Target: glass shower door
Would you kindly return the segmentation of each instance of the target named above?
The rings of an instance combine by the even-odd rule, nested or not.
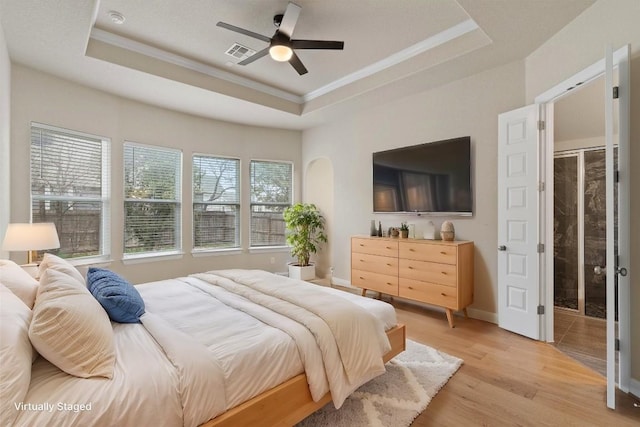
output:
[[[579,255],[579,214],[578,209],[579,205],[578,196],[578,154],[557,154],[554,160],[554,272],[555,276],[554,295],[554,306],[574,310],[579,310],[579,284],[583,269],[578,265]]]
[[[604,149],[584,151],[584,263],[585,315],[592,317],[606,319],[606,218],[605,187],[606,183],[605,174],[606,170]],[[617,249],[617,191],[614,191],[614,210],[616,229],[615,245]],[[614,148],[614,164],[617,164],[617,150]]]

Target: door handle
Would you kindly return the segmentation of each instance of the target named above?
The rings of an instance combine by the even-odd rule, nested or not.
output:
[[[627,276],[628,272],[626,268],[622,267],[616,269],[616,273],[623,277]]]
[[[606,267],[604,266],[594,266],[594,270],[593,268],[594,274],[598,275],[605,274],[606,272]]]
[[[501,251],[506,251],[506,249],[507,249],[505,245],[500,245],[499,247],[498,245],[498,250]]]

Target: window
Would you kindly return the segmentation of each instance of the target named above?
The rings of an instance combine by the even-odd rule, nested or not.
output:
[[[33,223],[48,222],[55,223],[61,246],[57,251],[50,251],[64,258],[99,257],[107,257],[110,253],[109,187],[110,155],[110,141],[105,138],[35,123],[31,123],[30,163],[31,183],[31,218]]]
[[[253,160],[251,164],[250,172],[251,198],[251,247],[272,246],[285,246],[285,229],[283,217],[283,210],[292,204],[293,174],[293,166],[291,162],[257,161]]]
[[[193,173],[193,234],[194,250],[209,249],[240,248],[240,192],[239,185],[240,163],[238,159],[216,157],[203,155],[194,155],[192,167]]]
[[[146,254],[175,253],[181,249],[181,165],[182,155],[180,150],[154,147],[125,142],[124,147],[124,197],[125,219],[124,252],[125,256]]]

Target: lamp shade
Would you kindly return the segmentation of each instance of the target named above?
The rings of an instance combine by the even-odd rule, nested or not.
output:
[[[272,45],[269,50],[270,56],[275,60],[279,62],[283,62],[287,61],[292,58],[293,53],[292,49],[288,46],[282,45]]]
[[[53,223],[13,223],[8,225],[2,245],[2,249],[6,251],[33,251],[60,248],[60,244],[55,224]]]
[[[269,51],[270,56],[276,61],[282,62],[289,61],[293,55],[293,51],[291,47],[291,43],[289,37],[282,33],[276,32],[271,41]]]

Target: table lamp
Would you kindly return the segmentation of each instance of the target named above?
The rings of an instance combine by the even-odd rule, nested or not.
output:
[[[32,264],[36,256],[36,252],[40,250],[53,249],[59,248],[60,244],[55,224],[53,223],[12,223],[8,225],[2,245],[2,249],[6,251],[28,251],[28,264]]]

